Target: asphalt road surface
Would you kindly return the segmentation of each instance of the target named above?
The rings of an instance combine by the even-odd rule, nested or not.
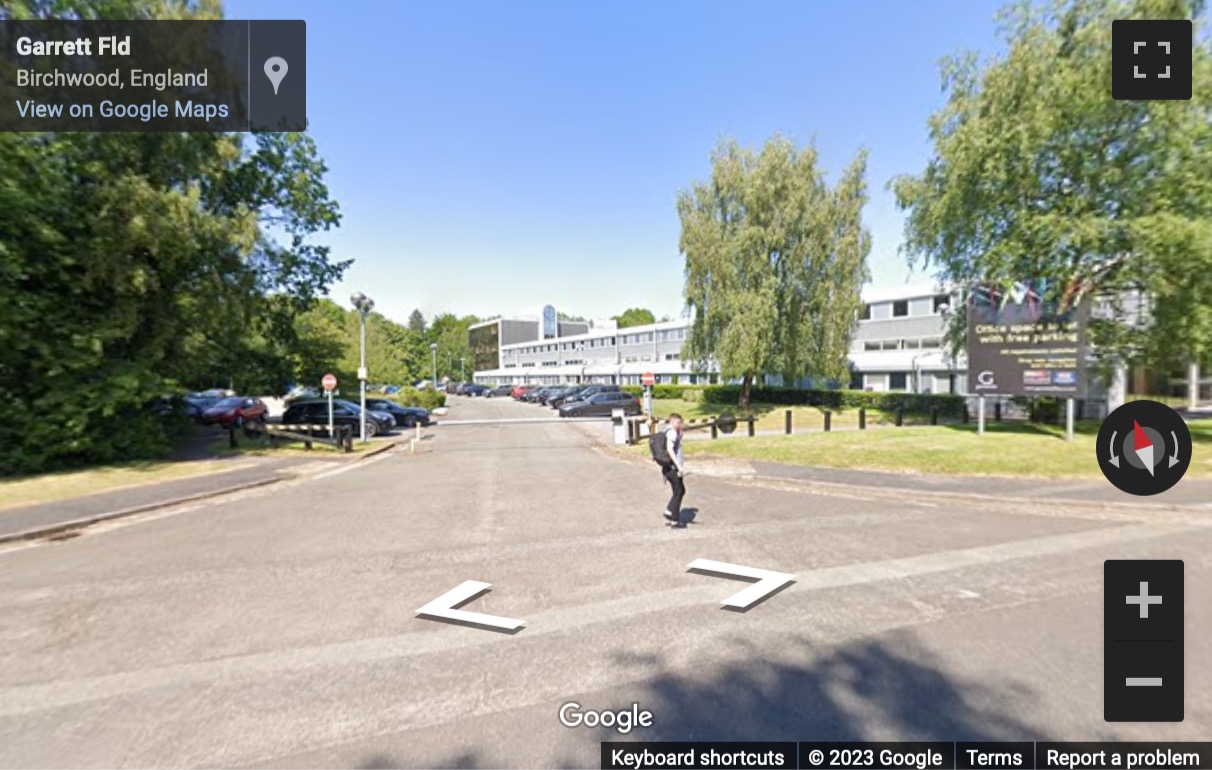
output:
[[[399,450],[321,477],[95,528],[64,542],[29,544],[0,551],[0,766],[9,767],[597,767],[600,741],[620,739],[614,730],[562,727],[557,712],[568,701],[596,711],[638,706],[653,713],[654,725],[622,736],[624,740],[1200,740],[1212,731],[1212,513],[1108,513],[1057,506],[973,508],[923,499],[865,499],[860,489],[839,497],[691,474],[686,505],[698,508],[697,521],[684,531],[667,529],[659,516],[666,494],[655,465],[618,459],[593,445],[597,427],[567,424],[434,427],[415,455]],[[1178,558],[1186,562],[1186,720],[1180,724],[1132,724],[1103,722],[1103,560]],[[723,610],[720,602],[748,584],[686,571],[699,558],[794,574],[796,583],[745,613]],[[469,579],[493,584],[491,590],[462,609],[526,621],[515,635],[418,618],[415,610]],[[546,411],[506,400],[454,399],[450,418],[534,416]]]

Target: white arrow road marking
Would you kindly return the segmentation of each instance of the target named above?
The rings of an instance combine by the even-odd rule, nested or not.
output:
[[[731,607],[744,611],[795,580],[793,575],[704,559],[697,559],[687,566],[688,571],[708,572],[757,580],[755,584],[724,600],[721,604],[726,607]]]
[[[469,580],[435,599],[416,611],[418,616],[422,616],[501,631],[516,632],[525,626],[525,621],[455,609],[454,608],[468,602],[491,589],[491,584]]]

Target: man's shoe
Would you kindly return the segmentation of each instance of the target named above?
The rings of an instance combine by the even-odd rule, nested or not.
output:
[[[669,522],[679,522],[680,518],[679,516],[671,514],[667,509],[663,513],[663,517]]]

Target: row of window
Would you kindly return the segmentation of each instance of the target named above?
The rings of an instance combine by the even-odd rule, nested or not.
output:
[[[685,340],[687,330],[683,328],[673,329],[598,338],[577,342],[553,343],[529,346],[515,350],[523,354],[529,354],[551,352],[558,350],[568,351],[589,348],[614,347],[618,344],[629,345],[650,343],[657,342]]]
[[[896,318],[910,316],[910,300],[897,300],[890,303],[878,303],[882,305],[891,305],[891,317]],[[931,314],[936,315],[941,314],[943,306],[951,306],[951,297],[946,294],[933,295],[931,304],[932,308]],[[863,306],[860,312],[860,320],[871,320],[873,304],[869,303]]]
[[[941,338],[935,337],[905,339],[873,340],[865,341],[863,348],[866,352],[898,350],[939,349],[942,345]]]

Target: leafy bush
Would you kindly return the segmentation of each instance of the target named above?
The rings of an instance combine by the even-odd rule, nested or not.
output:
[[[446,392],[429,389],[405,388],[390,396],[391,399],[404,406],[414,406],[432,410],[446,405],[447,396]]]
[[[957,395],[945,394],[916,394],[900,392],[881,392],[846,390],[780,388],[775,387],[754,387],[751,391],[751,402],[758,403],[815,406],[833,409],[854,408],[875,409],[892,412],[899,407],[907,414],[928,414],[936,407],[942,417],[961,417],[963,407],[963,398]],[[709,403],[734,406],[739,404],[741,389],[740,385],[721,385],[703,388],[703,400]]]

